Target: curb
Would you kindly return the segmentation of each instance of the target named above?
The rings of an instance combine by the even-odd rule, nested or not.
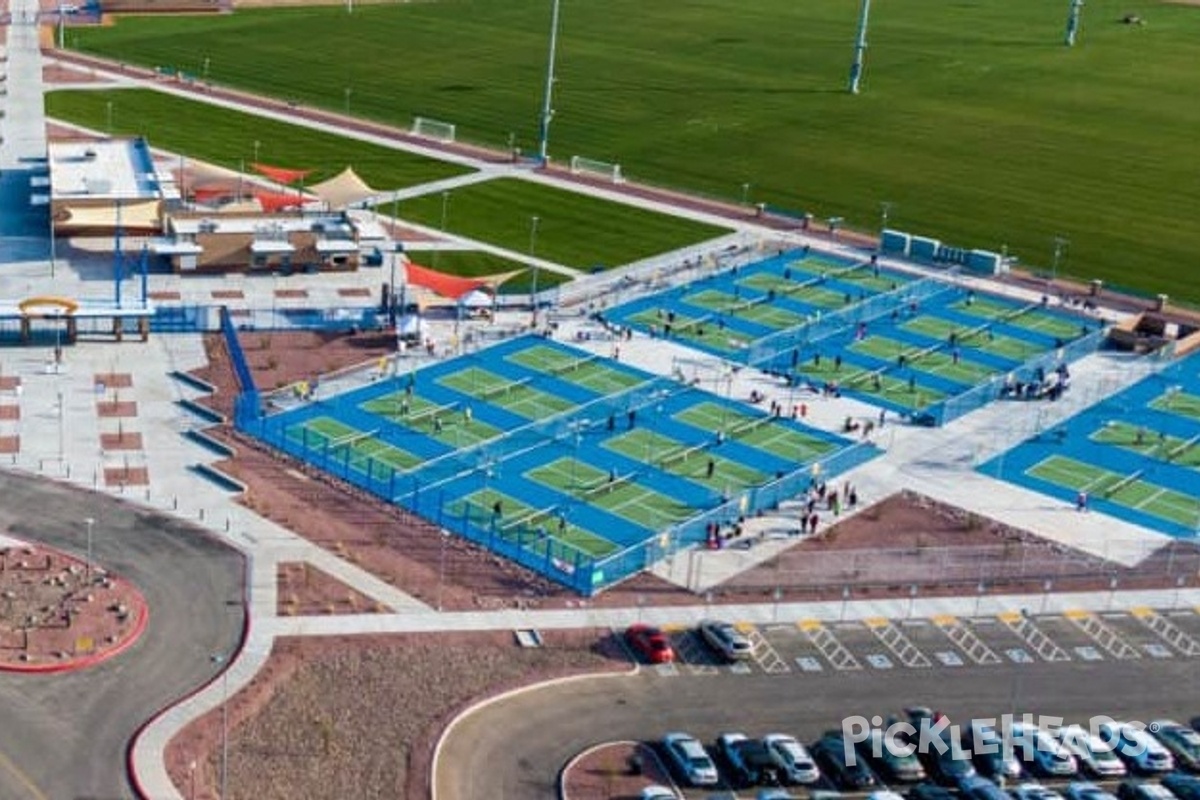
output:
[[[43,674],[52,674],[86,669],[109,660],[123,653],[139,640],[147,627],[149,620],[149,606],[143,597],[144,608],[128,638],[109,650],[76,659],[48,664],[26,665],[8,665],[0,666],[0,673]]]
[[[522,694],[564,684],[596,679],[605,679],[629,677],[637,674],[639,668],[636,662],[632,669],[615,672],[597,673],[561,677],[526,686],[514,688],[483,699],[465,709],[451,720],[444,728],[435,745],[430,767],[430,784],[429,793],[431,800],[437,800],[437,775],[444,743],[459,723],[476,713],[491,705]]]
[[[570,800],[567,790],[567,778],[572,769],[584,758],[594,752],[609,747],[627,745],[636,747],[646,747],[650,752],[662,774],[667,778],[671,788],[677,796],[682,796],[679,788],[671,777],[669,771],[653,747],[642,741],[626,740],[616,740],[596,744],[584,749],[569,760],[559,773],[559,800]]]

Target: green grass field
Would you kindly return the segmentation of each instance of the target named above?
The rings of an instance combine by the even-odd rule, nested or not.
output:
[[[442,272],[467,277],[486,277],[515,271],[519,273],[503,283],[499,288],[499,294],[527,294],[532,287],[532,271],[523,264],[484,251],[429,251],[411,250],[406,252],[406,256],[417,264]],[[569,281],[571,277],[542,268],[537,277],[537,290],[542,291]],[[391,215],[391,209],[384,205],[379,212]],[[402,205],[401,214],[405,211]]]
[[[535,256],[583,270],[616,266],[722,235],[724,229],[517,179],[499,179],[409,199],[402,204],[401,217],[445,230],[527,254],[532,246]],[[538,219],[535,237],[533,217]]]
[[[1088,0],[1077,47],[1062,46],[1067,2],[911,0],[874,6],[862,94],[845,93],[859,4],[845,0],[709,0],[662,4],[612,0],[569,3],[562,11],[550,153],[560,161],[577,154],[620,162],[628,175],[717,195],[842,217],[863,228],[877,227],[881,201],[891,201],[890,224],[968,247],[1008,248],[1024,262],[1049,266],[1056,234],[1071,240],[1059,270],[1200,300],[1200,283],[1180,280],[1180,270],[1200,248],[1200,227],[1191,224],[1200,184],[1178,179],[1200,168],[1193,132],[1200,129],[1200,104],[1194,104],[1195,42],[1200,39],[1200,9],[1148,0]],[[534,151],[551,5],[543,0],[447,0],[443,2],[368,6],[239,11],[230,15],[129,17],[110,27],[68,29],[68,46],[149,66],[167,66],[274,96],[343,111],[349,94],[350,112],[406,126],[417,114],[456,122],[461,137]],[[1140,14],[1145,26],[1118,24],[1125,13]],[[353,54],[332,65],[313,52]]]
[[[255,142],[259,142],[258,157],[261,163],[314,170],[307,182],[311,184],[329,178],[351,165],[363,180],[379,190],[390,190],[463,174],[471,170],[450,163],[181,98],[149,90],[127,89],[87,91],[67,90],[46,93],[46,116],[108,132],[108,103],[112,104],[112,134],[145,136],[151,145],[234,170],[254,162]]]

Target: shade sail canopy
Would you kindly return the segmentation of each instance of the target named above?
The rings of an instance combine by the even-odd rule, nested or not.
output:
[[[319,198],[328,204],[331,209],[342,210],[354,205],[359,204],[379,194],[361,179],[352,168],[348,167],[342,173],[328,180],[311,186],[309,190]]]
[[[406,266],[407,283],[427,289],[445,298],[456,300],[472,292],[488,286],[489,282],[484,279],[470,278],[442,273],[410,262]]]
[[[256,163],[250,165],[255,171],[281,184],[290,184],[302,180],[310,174],[313,170],[306,170],[292,169]]]

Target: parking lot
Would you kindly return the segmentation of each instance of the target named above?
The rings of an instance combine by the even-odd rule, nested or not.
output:
[[[756,644],[752,660],[726,664],[689,628],[667,628],[677,661],[648,668],[664,679],[722,674],[745,675],[766,673],[783,677],[819,673],[916,670],[958,670],[1041,663],[1071,664],[1122,661],[1200,658],[1200,610],[1160,612],[1145,608],[1132,611],[1094,614],[1086,612],[1045,615],[1011,612],[995,616],[945,616],[896,620],[880,618],[840,622],[803,620],[758,626],[734,622]]]

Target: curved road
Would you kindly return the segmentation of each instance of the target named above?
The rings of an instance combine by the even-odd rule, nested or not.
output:
[[[721,731],[739,730],[758,735],[777,730],[812,740],[850,714],[887,716],[908,705],[923,704],[942,710],[955,722],[1013,711],[1062,716],[1084,722],[1095,713],[1148,721],[1159,718],[1188,719],[1200,713],[1200,671],[1190,659],[1156,661],[1012,665],[951,670],[940,669],[777,676],[762,674],[663,678],[645,673],[630,677],[610,677],[549,687],[499,701],[462,720],[444,743],[437,779],[437,800],[557,799],[556,778],[565,761],[592,743],[622,739],[654,739],[671,730],[683,729],[709,742]]]
[[[142,592],[150,607],[150,622],[139,643],[113,660],[80,672],[44,676],[0,673],[0,796],[8,800],[53,800],[134,798],[126,772],[126,749],[137,729],[155,713],[213,677],[219,670],[210,656],[230,653],[240,642],[243,630],[245,562],[238,553],[181,521],[121,503],[106,496],[19,475],[0,472],[0,529],[17,538],[40,542],[82,556],[86,553],[86,517],[94,518],[93,561],[131,580]]]

